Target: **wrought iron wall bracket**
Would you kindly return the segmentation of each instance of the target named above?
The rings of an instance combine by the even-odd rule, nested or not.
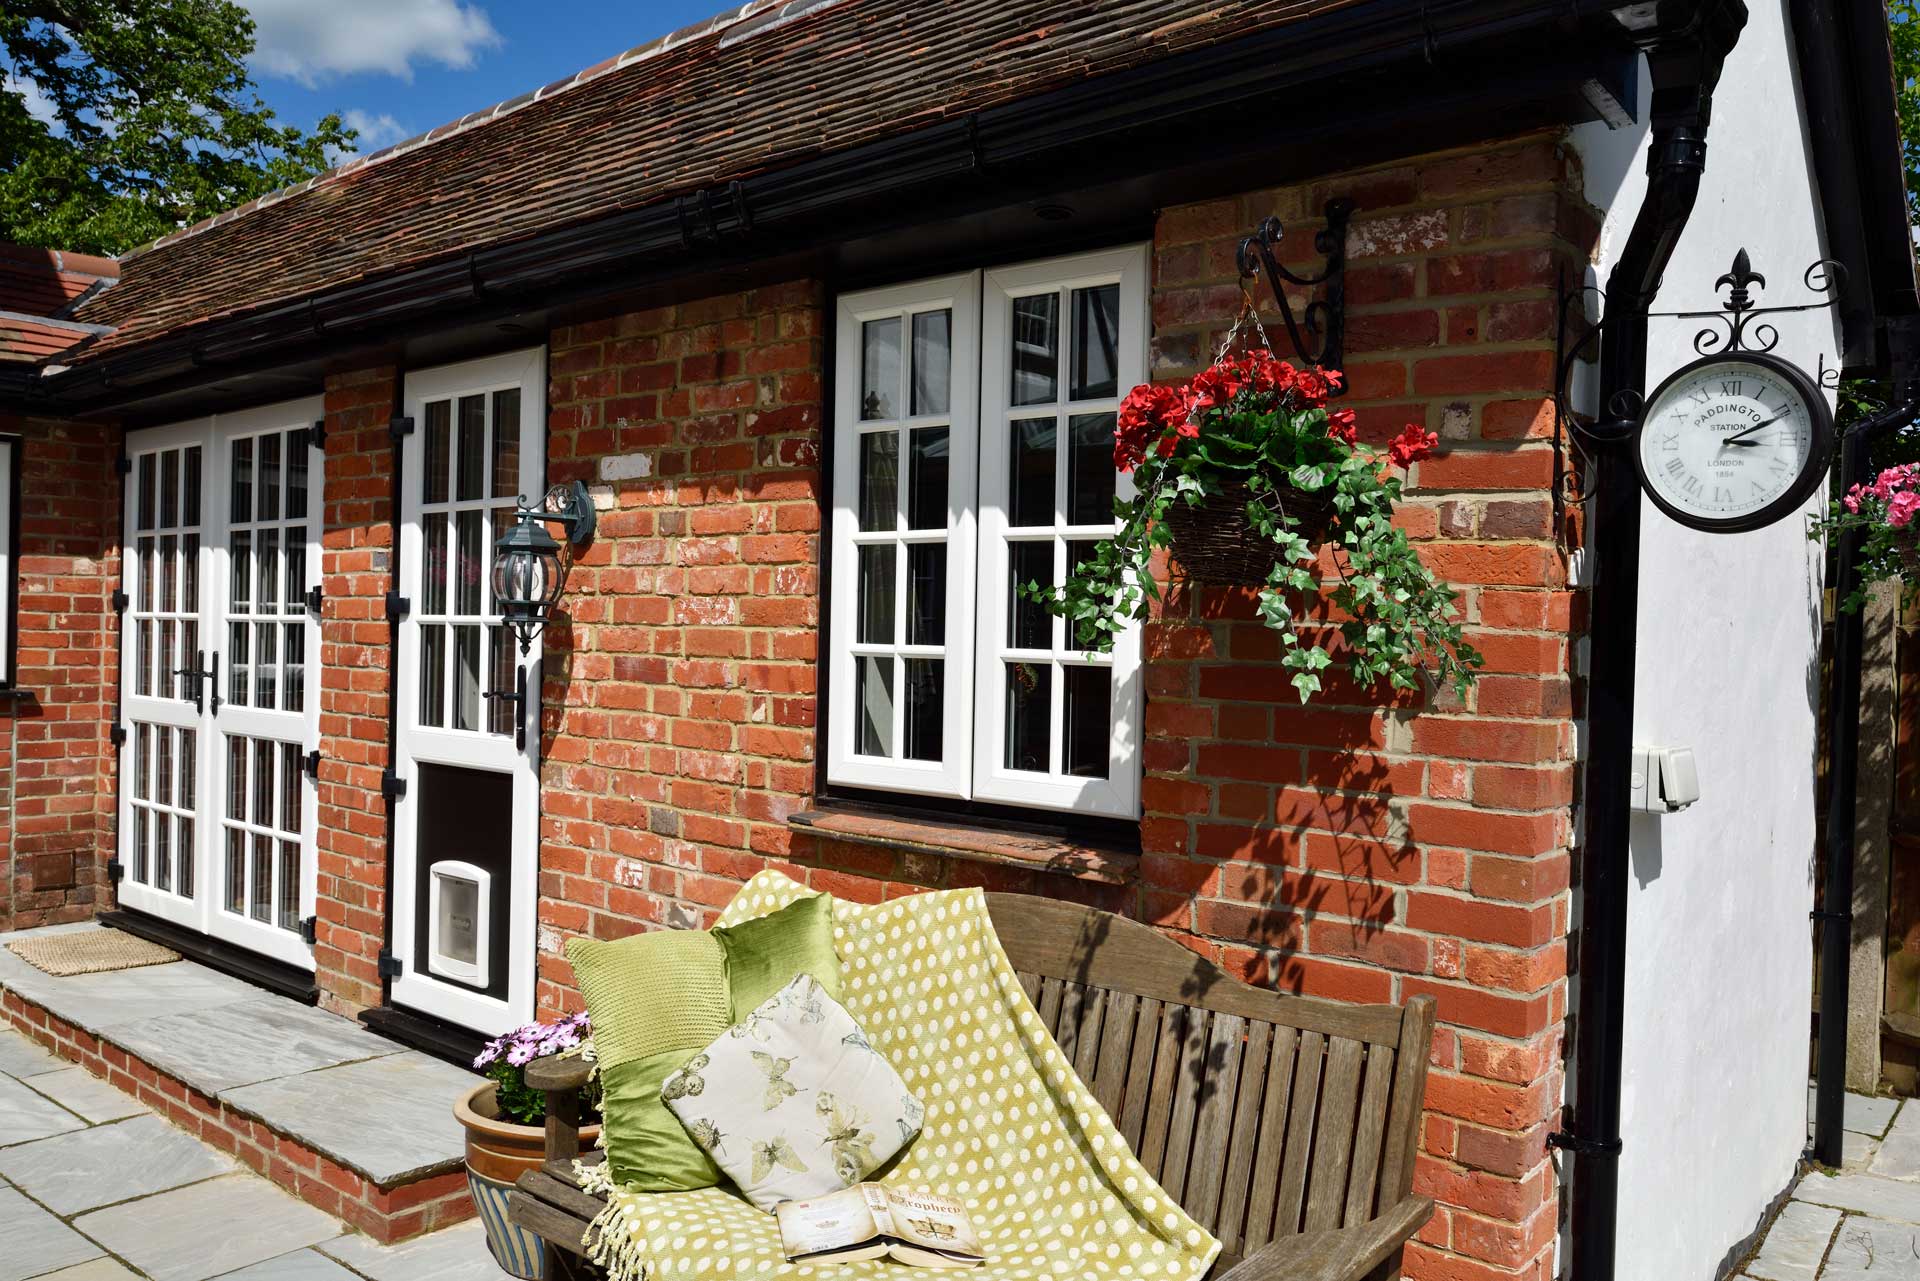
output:
[[[1258,275],[1266,277],[1295,353],[1304,363],[1339,369],[1344,357],[1344,277],[1348,223],[1357,206],[1351,199],[1336,196],[1324,205],[1325,225],[1315,234],[1314,249],[1325,259],[1320,272],[1302,277],[1280,263],[1275,253],[1285,231],[1278,217],[1267,217],[1239,246],[1235,261],[1244,285]],[[1297,317],[1285,288],[1288,284],[1310,291],[1320,290],[1320,296],[1310,299]]]

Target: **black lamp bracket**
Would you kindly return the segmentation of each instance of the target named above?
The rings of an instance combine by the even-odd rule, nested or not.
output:
[[[1325,226],[1315,234],[1314,249],[1325,259],[1320,272],[1302,277],[1279,263],[1275,251],[1285,232],[1278,217],[1267,217],[1240,244],[1235,259],[1243,287],[1256,276],[1265,275],[1296,355],[1307,364],[1339,369],[1343,358],[1344,328],[1344,277],[1348,223],[1356,206],[1351,199],[1336,196],[1324,205]],[[1324,288],[1321,296],[1311,299],[1297,318],[1285,288],[1287,284],[1310,291]]]
[[[519,505],[520,513],[561,527],[568,547],[579,547],[590,541],[594,535],[597,524],[597,513],[585,483],[580,479],[551,486],[537,505],[528,506],[522,496]]]

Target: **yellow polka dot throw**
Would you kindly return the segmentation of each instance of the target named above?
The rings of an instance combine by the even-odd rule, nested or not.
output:
[[[1220,1248],[1149,1176],[1041,1023],[1002,950],[980,890],[918,894],[875,906],[832,901],[844,1005],[926,1108],[921,1134],[879,1178],[887,1186],[928,1189],[963,1199],[986,1248],[987,1262],[967,1275],[1001,1281],[1047,1278],[1138,1278],[1195,1281],[1207,1274]],[[614,1188],[604,1167],[581,1167],[584,1188],[610,1198],[583,1244],[612,1281],[685,1281],[689,1278],[832,1277],[868,1281],[905,1276],[901,1266],[882,1260],[809,1267],[786,1263],[775,1220],[726,1186],[684,1192],[640,1193]],[[811,892],[771,870],[753,877],[722,914],[721,925],[758,918]]]

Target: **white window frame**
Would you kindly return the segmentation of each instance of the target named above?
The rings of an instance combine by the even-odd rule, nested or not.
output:
[[[1013,419],[1057,414],[1063,427],[1072,414],[1113,412],[1127,389],[1146,380],[1148,246],[1138,245],[844,295],[838,300],[831,556],[829,691],[826,732],[829,784],[1120,818],[1138,817],[1142,696],[1140,627],[1126,627],[1108,656],[1074,650],[1065,620],[1052,618],[1053,644],[1045,651],[1009,650],[1008,535],[1010,435]],[[860,546],[893,541],[902,548],[895,565],[896,638],[904,635],[907,530],[862,534],[858,529],[860,437],[941,418],[861,421],[862,325],[889,316],[902,317],[902,380],[906,380],[913,313],[950,307],[953,313],[948,547],[948,610],[944,648],[862,645],[855,642]],[[855,655],[882,653],[946,658],[943,760],[937,764],[858,754]],[[1070,402],[1071,290],[1111,284],[1121,287],[1116,396]],[[1011,406],[1009,336],[1014,298],[1059,292],[1059,399],[1048,405]],[[1112,671],[1108,773],[1103,779],[1062,773],[1064,667],[1103,666]],[[1053,673],[1049,727],[1053,770],[1043,773],[1005,767],[1007,658],[1050,664]],[[1092,540],[1109,535],[1115,526],[1068,525],[1064,518],[1067,480],[1064,451],[1057,443],[1054,508],[1055,580],[1064,575],[1067,540]],[[903,668],[895,678],[893,744],[902,745]],[[1115,493],[1131,496],[1129,477],[1119,476]],[[904,513],[906,484],[897,487]]]

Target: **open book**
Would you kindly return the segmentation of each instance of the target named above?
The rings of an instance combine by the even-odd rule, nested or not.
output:
[[[964,1268],[983,1263],[984,1251],[961,1201],[920,1190],[887,1188],[877,1183],[861,1183],[823,1197],[782,1202],[774,1209],[788,1261],[809,1263],[848,1262],[888,1256],[904,1264],[935,1268]]]

